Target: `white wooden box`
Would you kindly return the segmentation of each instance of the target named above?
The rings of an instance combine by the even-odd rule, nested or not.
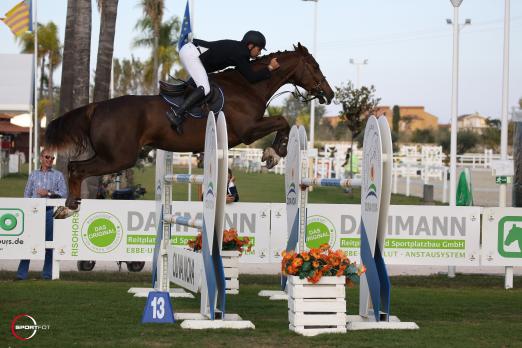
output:
[[[239,294],[239,282],[238,278],[239,274],[239,258],[240,254],[239,251],[224,251],[224,249],[221,253],[223,263],[226,282],[226,294]]]
[[[289,301],[288,299],[289,329],[306,336],[312,336],[323,333],[346,333],[346,318],[345,277],[322,277],[318,283],[314,284],[305,279],[300,279],[296,276],[289,276],[287,285]]]

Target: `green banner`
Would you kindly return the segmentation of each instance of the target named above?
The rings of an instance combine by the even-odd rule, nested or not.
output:
[[[458,250],[465,250],[465,240],[430,239],[393,239],[389,238],[385,240],[385,249],[435,249]],[[360,248],[360,238],[341,238],[340,243],[340,248]]]

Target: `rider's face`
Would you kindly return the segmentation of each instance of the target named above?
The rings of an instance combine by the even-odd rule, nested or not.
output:
[[[251,44],[249,45],[250,53],[251,58],[257,58],[260,54],[262,49],[260,47],[254,46]]]

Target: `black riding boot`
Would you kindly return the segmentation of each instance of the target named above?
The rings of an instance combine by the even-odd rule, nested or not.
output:
[[[176,109],[171,108],[172,112],[169,111],[167,114],[169,118],[172,123],[172,127],[176,130],[178,134],[182,134],[182,124],[186,118],[185,112],[189,109],[202,99],[205,97],[205,92],[203,87],[199,86],[191,92],[180,107]]]

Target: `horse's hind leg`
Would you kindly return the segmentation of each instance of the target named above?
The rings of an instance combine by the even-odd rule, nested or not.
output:
[[[76,210],[78,207],[81,195],[81,184],[83,180],[89,177],[113,173],[125,169],[132,167],[135,163],[137,154],[131,155],[130,151],[125,158],[120,157],[116,160],[105,156],[96,155],[86,160],[80,161],[74,161],[70,162],[68,167],[69,175],[68,181],[69,185],[69,194],[66,202],[66,206],[71,209]]]

